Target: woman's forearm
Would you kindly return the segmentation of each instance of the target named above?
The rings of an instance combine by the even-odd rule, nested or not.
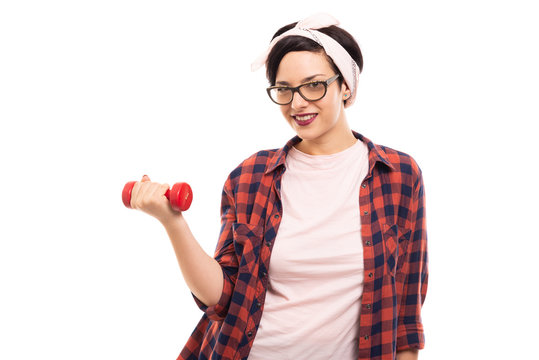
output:
[[[222,293],[223,285],[223,272],[219,263],[204,251],[191,232],[182,214],[180,214],[166,222],[162,222],[167,232],[173,246],[176,256],[179,265],[186,283],[193,294],[202,302],[208,306],[212,306],[218,303]]]
[[[396,357],[397,360],[417,360],[418,358],[418,350],[402,350],[404,351],[397,352]]]

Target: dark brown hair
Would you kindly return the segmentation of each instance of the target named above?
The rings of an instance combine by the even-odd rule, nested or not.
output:
[[[288,52],[297,51],[303,51],[322,52],[325,54],[324,48],[311,39],[301,36],[292,35],[282,39],[275,44],[267,58],[266,65],[266,76],[271,86],[275,85],[277,70],[282,59]],[[350,55],[357,64],[361,73],[363,66],[363,58],[358,44],[351,34],[339,27],[332,25],[332,26],[319,29],[317,30],[329,36],[339,43]],[[274,35],[272,39],[295,27],[297,22],[285,26],[279,29]],[[342,74],[336,66],[330,57],[326,55],[329,62],[336,74],[342,75],[338,79],[340,86],[343,80]]]

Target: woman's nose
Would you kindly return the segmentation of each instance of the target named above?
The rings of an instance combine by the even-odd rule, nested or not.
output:
[[[294,92],[293,95],[292,103],[291,104],[293,109],[298,109],[306,107],[308,105],[308,101],[305,100],[299,93],[300,92]]]

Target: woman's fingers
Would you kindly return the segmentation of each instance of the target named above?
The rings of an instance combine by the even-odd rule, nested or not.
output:
[[[148,175],[143,175],[142,180],[135,185],[139,185],[137,195],[137,201],[136,199],[137,207],[135,208],[143,210],[147,207],[147,205],[152,199],[155,192],[155,188],[160,184],[152,183]]]
[[[166,183],[162,184],[156,182],[152,182],[148,176],[144,175],[140,181],[135,183],[131,192],[131,208],[134,209],[140,210],[156,218],[161,221],[165,221],[170,218],[178,216],[178,211],[175,211],[169,200],[166,196],[166,193],[170,190],[170,186]]]
[[[158,199],[162,200],[163,198],[168,201],[165,196],[166,191],[169,189],[169,185],[167,184],[151,183],[145,195],[146,196],[148,201],[152,199],[156,200]]]
[[[145,180],[138,183],[139,189],[136,195],[135,205],[137,209],[144,210],[145,212],[152,200],[152,195],[155,191],[155,187],[160,184],[153,183],[148,180]]]
[[[140,182],[136,182],[132,190],[131,205],[132,209],[139,209],[140,207],[141,200],[143,196],[145,191],[147,190],[143,181],[138,181]]]
[[[134,185],[132,192],[131,205],[133,209],[137,209],[145,212],[155,217],[162,217],[162,215],[170,212],[170,207],[168,199],[164,196],[169,188],[169,184],[162,184],[154,182],[151,182],[148,176],[144,175],[141,180]]]

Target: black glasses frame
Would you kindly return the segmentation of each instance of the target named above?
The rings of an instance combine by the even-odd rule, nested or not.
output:
[[[268,95],[273,102],[279,105],[288,105],[293,101],[294,95],[297,92],[304,100],[309,101],[317,101],[321,99],[326,95],[328,86],[336,80],[340,75],[336,74],[327,80],[323,81],[313,81],[302,84],[296,87],[280,86],[271,86],[266,89]],[[300,88],[313,84],[320,84],[324,85],[324,91],[323,95],[316,99],[308,99],[301,93]],[[292,92],[291,98],[289,102],[284,103],[280,103],[274,100],[270,91],[274,89],[284,89],[291,90]]]

